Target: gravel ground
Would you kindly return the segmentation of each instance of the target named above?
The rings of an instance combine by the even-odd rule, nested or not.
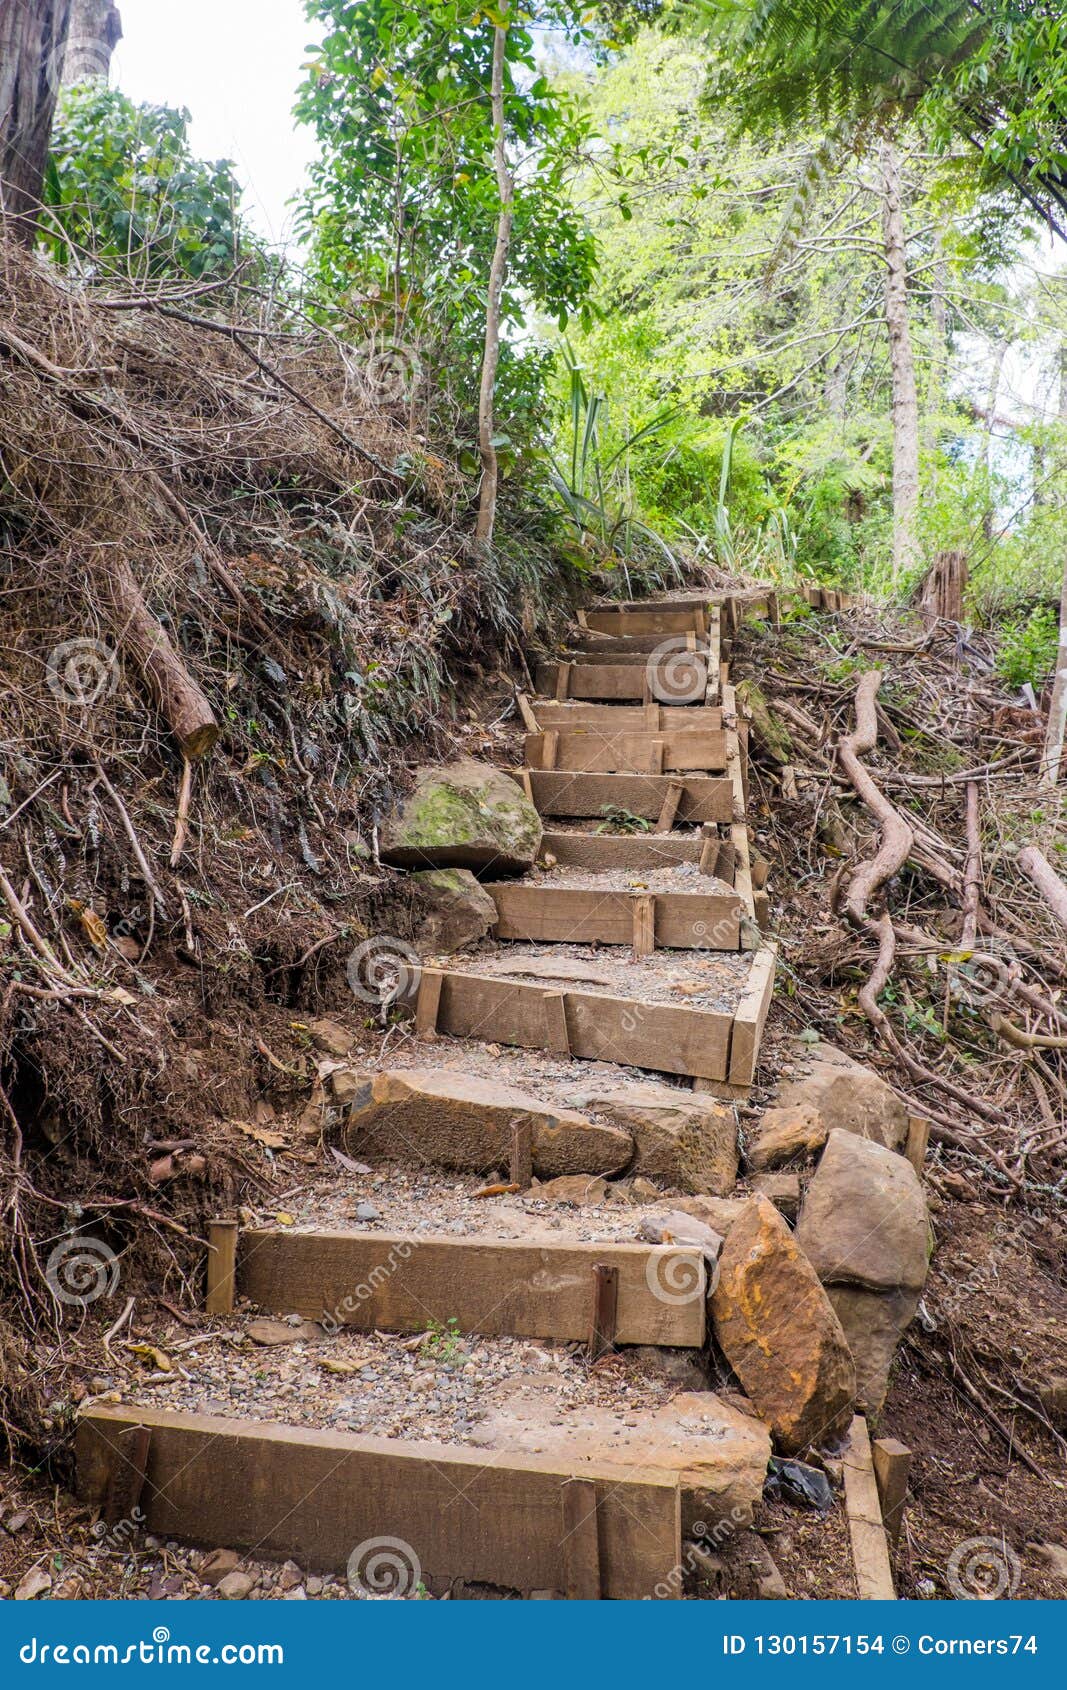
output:
[[[658,952],[649,957],[635,958],[625,947],[595,947],[556,943],[540,945],[510,945],[500,950],[478,950],[452,958],[449,967],[452,973],[474,973],[565,986],[595,995],[621,996],[646,1004],[732,1012],[748,980],[752,960],[746,953]]]
[[[469,1176],[413,1172],[397,1167],[376,1167],[373,1172],[339,1177],[337,1165],[298,1192],[286,1194],[283,1213],[291,1217],[293,1230],[303,1231],[335,1228],[392,1234],[402,1232],[506,1239],[547,1238],[556,1243],[575,1242],[637,1241],[645,1204],[660,1200],[646,1180],[608,1182],[606,1200],[595,1207],[577,1206],[538,1195],[538,1182],[528,1191],[479,1199],[473,1194],[496,1181]],[[273,1211],[265,1208],[260,1217],[263,1224],[273,1224]]]
[[[736,896],[732,888],[718,878],[701,873],[697,862],[685,862],[672,866],[631,871],[592,871],[563,865],[537,868],[524,877],[520,884],[556,889],[581,889],[607,893],[639,891]]]

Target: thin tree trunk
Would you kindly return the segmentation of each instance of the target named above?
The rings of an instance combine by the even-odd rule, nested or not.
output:
[[[72,0],[0,0],[0,210],[18,238],[28,244],[33,241],[40,197],[71,14]]]
[[[1065,730],[1067,726],[1067,551],[1064,556],[1059,613],[1059,630],[1054,682],[1050,703],[1040,783],[1046,786],[1054,786],[1058,783],[1062,761]],[[1060,354],[1059,408],[1061,418],[1067,423],[1067,339],[1061,343]]]
[[[108,81],[113,52],[123,33],[120,15],[114,0],[73,0],[69,33],[62,81],[65,86],[91,81]]]
[[[509,5],[506,0],[500,9],[501,23],[495,27],[492,66],[491,105],[494,134],[494,163],[500,203],[495,248],[490,272],[479,402],[479,445],[482,473],[475,538],[479,546],[487,550],[491,544],[495,522],[499,469],[494,439],[494,395],[500,348],[501,299],[507,268],[513,221],[514,183],[507,161],[504,121],[504,68]]]
[[[883,197],[883,237],[886,266],[885,310],[889,338],[892,385],[893,471],[893,581],[918,564],[919,552],[916,521],[919,497],[919,416],[914,357],[908,313],[906,248],[903,219],[900,159],[894,143],[886,137],[880,151]]]

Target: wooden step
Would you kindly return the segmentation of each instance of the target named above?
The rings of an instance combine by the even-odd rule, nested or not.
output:
[[[734,815],[734,788],[729,778],[710,776],[658,776],[618,773],[597,773],[525,770],[533,803],[541,815],[581,818],[602,818],[613,806],[638,818],[653,821],[661,831],[667,831],[675,824],[729,823]],[[524,785],[521,771],[510,771]]]
[[[638,833],[632,834],[570,833],[546,830],[542,837],[539,860],[543,862],[551,856],[560,867],[571,867],[597,872],[649,872],[683,863],[700,863],[704,841],[698,833]]]
[[[525,738],[524,761],[530,769],[555,769],[594,772],[645,772],[656,774],[672,771],[718,771],[727,768],[725,730],[689,729],[665,731],[611,732],[596,728],[549,728]]]
[[[649,701],[678,706],[705,704],[709,670],[708,660],[699,653],[677,653],[678,661],[661,663],[597,662],[574,664],[547,663],[538,665],[535,676],[537,691],[562,700],[569,698],[606,701]]]
[[[552,728],[567,729],[600,730],[607,734],[640,732],[671,733],[678,731],[717,731],[723,729],[723,714],[720,706],[672,706],[653,702],[643,705],[605,704],[565,701],[537,697],[523,699],[540,731]]]
[[[692,657],[706,663],[710,655],[707,641],[698,642],[696,636],[668,635],[644,652],[627,640],[613,642],[615,649],[596,648],[589,650],[570,648],[557,652],[550,661],[558,664],[623,666],[641,664],[656,666],[665,665],[672,659],[687,660]]]
[[[676,635],[653,633],[600,634],[590,631],[568,635],[566,643],[568,653],[587,655],[630,653],[633,658],[653,652],[666,639],[674,639],[684,643],[691,638],[694,649],[708,650],[710,638],[695,633]]]
[[[77,1490],[80,1501],[118,1520],[118,1507],[141,1509],[144,1529],[158,1536],[291,1559],[319,1573],[350,1570],[357,1549],[386,1551],[407,1562],[409,1595],[420,1581],[432,1594],[445,1595],[457,1581],[501,1587],[527,1595],[548,1590],[571,1598],[635,1600],[680,1594],[681,1488],[678,1473],[583,1459],[576,1467],[558,1456],[554,1458],[422,1441],[417,1442],[154,1409],[99,1405],[82,1415],[76,1435]]]
[[[633,945],[638,954],[653,948],[693,950],[735,951],[739,948],[742,901],[736,893],[724,888],[702,892],[651,892],[638,889],[569,887],[555,879],[544,885],[509,882],[486,884],[485,889],[496,903],[497,919],[493,932],[499,940],[617,945]]]
[[[454,1319],[463,1334],[524,1337],[563,1342],[587,1342],[591,1339],[597,1270],[607,1268],[615,1278],[616,1298],[611,1343],[700,1348],[705,1340],[705,1267],[700,1249],[626,1242],[587,1243],[565,1239],[542,1241],[337,1230],[304,1232],[250,1229],[238,1233],[234,1290],[263,1309],[322,1322],[329,1332],[343,1326],[366,1332],[425,1332],[432,1320],[443,1328]],[[693,1291],[692,1300],[668,1302],[659,1293],[663,1259]]]
[[[731,1079],[731,1049],[736,1011],[745,1003],[745,976],[720,974],[723,989],[715,994],[728,1008],[697,1007],[682,996],[655,999],[666,978],[696,989],[698,964],[704,978],[710,978],[712,959],[720,971],[726,967],[729,954],[689,953],[663,960],[663,952],[631,961],[624,987],[612,987],[609,968],[568,958],[528,957],[518,949],[444,970],[422,969],[416,1011],[418,1031],[550,1051],[561,1056],[617,1063],[656,1072],[719,1080]],[[746,1055],[747,1080],[755,1062]],[[751,1022],[756,1011],[750,1005],[746,1012]]]
[[[688,600],[676,598],[667,600],[624,603],[613,606],[590,607],[584,614],[584,625],[590,632],[617,635],[638,635],[653,634],[661,637],[692,632],[707,637],[711,602],[705,599]]]

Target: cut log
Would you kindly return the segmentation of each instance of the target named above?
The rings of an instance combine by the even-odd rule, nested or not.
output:
[[[186,757],[191,761],[206,755],[221,733],[210,704],[176,651],[163,627],[149,610],[129,567],[121,560],[109,555],[106,563],[93,571],[102,597],[112,610],[116,637],[132,666],[144,676],[151,696]]]

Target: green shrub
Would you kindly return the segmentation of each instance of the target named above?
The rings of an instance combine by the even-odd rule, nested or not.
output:
[[[1031,609],[1028,614],[1007,621],[999,632],[996,670],[1011,686],[1020,687],[1028,681],[1038,694],[1055,663],[1058,638],[1058,621],[1056,613],[1050,606],[1042,604]]]

